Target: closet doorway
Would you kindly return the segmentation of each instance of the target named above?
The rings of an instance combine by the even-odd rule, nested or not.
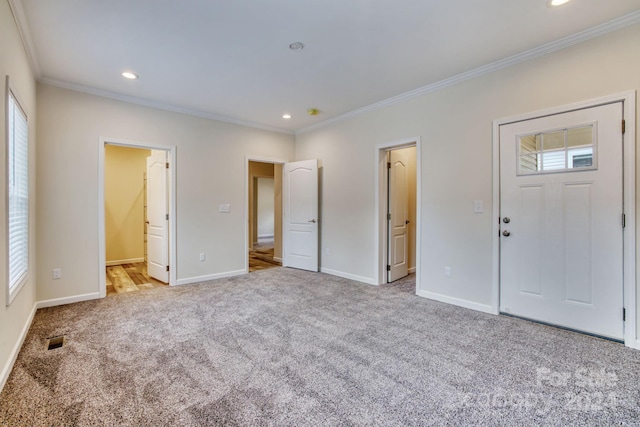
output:
[[[376,148],[377,173],[376,182],[378,229],[378,284],[397,283],[404,287],[411,287],[413,292],[418,292],[420,281],[419,275],[420,253],[420,138],[378,145]]]
[[[247,215],[248,225],[248,240],[247,244],[248,262],[247,269],[251,272],[281,266],[282,262],[282,164],[269,161],[261,161],[248,159],[247,163],[248,203]]]
[[[102,145],[101,158],[102,171],[100,187],[103,191],[100,197],[102,204],[100,212],[105,214],[100,218],[101,228],[101,295],[105,296],[167,286],[170,282],[170,241],[170,208],[172,204],[171,191],[170,160],[172,152],[166,149],[117,143],[106,142]]]

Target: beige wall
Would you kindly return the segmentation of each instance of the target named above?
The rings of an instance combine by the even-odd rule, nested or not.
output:
[[[480,309],[491,308],[492,300],[492,159],[492,120],[640,88],[640,55],[635,54],[640,43],[640,25],[636,25],[548,55],[457,84],[453,86],[317,129],[296,134],[296,159],[320,158],[323,165],[323,210],[322,245],[331,249],[329,256],[323,250],[322,267],[373,280],[377,280],[375,229],[375,165],[376,145],[417,137],[421,138],[421,256],[418,267],[421,274],[419,290],[447,297]],[[484,200],[485,214],[473,214],[473,200]],[[448,265],[452,267],[452,278],[445,278],[443,268]],[[629,136],[634,144],[636,135]]]
[[[39,234],[38,257],[38,299],[43,300],[98,293],[98,150],[100,137],[152,144],[156,146],[176,146],[177,260],[173,263],[179,283],[241,272],[246,269],[245,210],[245,160],[248,155],[268,157],[289,158],[293,156],[293,136],[235,125],[127,103],[40,84],[38,88],[38,111],[43,120],[39,120],[38,158],[42,160],[38,169],[38,224]],[[61,281],[51,281],[50,270],[60,266],[66,273]],[[219,204],[230,204],[231,213],[219,213]],[[206,253],[206,261],[199,262],[199,253]]]
[[[104,174],[105,208],[105,236],[107,265],[116,263],[138,261],[144,259],[144,220],[144,175],[146,171],[146,159],[151,154],[150,150],[140,149],[106,144],[105,149],[105,170]]]
[[[6,105],[5,76],[9,76],[20,97],[28,117],[29,147],[29,174],[30,208],[29,272],[28,280],[10,305],[6,305],[6,262],[0,262],[0,275],[3,286],[0,292],[0,390],[9,372],[9,368],[19,348],[21,333],[29,320],[36,300],[36,240],[36,160],[36,83],[9,5],[8,1],[0,0],[0,69],[2,101],[0,103],[0,138],[3,147],[0,152],[0,225],[0,259],[5,260],[7,255],[6,250],[7,243],[6,228],[6,158],[5,154],[6,122]]]

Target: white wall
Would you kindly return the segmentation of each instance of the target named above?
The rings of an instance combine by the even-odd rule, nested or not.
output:
[[[0,4],[0,76],[1,80],[0,125],[0,139],[2,146],[0,150],[0,225],[0,260],[6,259],[6,188],[6,163],[5,146],[6,131],[5,76],[9,75],[27,111],[29,127],[29,172],[30,210],[29,279],[9,307],[6,304],[6,262],[0,262],[0,274],[2,286],[0,290],[0,390],[3,385],[20,345],[23,329],[29,324],[36,298],[36,231],[35,206],[36,198],[36,165],[35,161],[36,137],[36,83],[9,5],[8,1],[2,0]]]
[[[183,282],[214,275],[245,270],[245,156],[250,155],[290,159],[293,154],[293,136],[249,128],[136,105],[41,84],[38,88],[39,135],[38,144],[38,231],[38,300],[47,300],[98,292],[98,150],[100,137],[134,141],[164,146],[177,146],[177,261],[171,264],[176,268],[178,281]],[[51,270],[57,267],[63,269],[63,279],[51,281]],[[218,213],[218,205],[231,204],[231,213]],[[200,252],[206,253],[206,262],[199,262]]]
[[[296,160],[320,158],[324,169],[323,175],[322,246],[330,249],[330,256],[323,251],[321,267],[375,280],[376,230],[374,197],[375,145],[419,137],[422,141],[421,162],[422,179],[421,256],[418,267],[421,273],[420,290],[453,298],[480,309],[490,308],[492,301],[492,162],[492,120],[640,88],[640,25],[636,25],[587,42],[394,105],[299,134],[296,138]],[[485,214],[473,214],[473,200],[485,200]],[[444,265],[452,266],[452,278],[444,278]]]
[[[257,226],[258,238],[273,236],[274,234],[274,178],[257,178],[258,196],[257,210],[258,212],[258,224]]]

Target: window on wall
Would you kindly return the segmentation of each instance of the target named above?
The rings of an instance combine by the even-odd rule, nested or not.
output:
[[[519,135],[518,140],[519,163],[518,174],[521,175],[574,171],[597,168],[596,124],[589,124],[570,128],[525,135]]]
[[[8,273],[7,288],[7,306],[11,303],[27,280],[29,260],[29,222],[28,143],[28,133],[27,116],[12,85],[7,76],[6,121],[7,136],[6,140],[7,168],[6,190],[7,198],[7,269]]]

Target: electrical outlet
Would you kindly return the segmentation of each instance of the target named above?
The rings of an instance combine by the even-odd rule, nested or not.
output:
[[[62,272],[60,268],[55,268],[54,270],[53,268],[52,276],[54,280],[57,280],[62,278]]]
[[[206,258],[206,254],[204,253],[200,253],[199,256],[199,260],[202,262],[204,262]]]
[[[446,266],[445,265],[444,272],[445,277],[451,277],[452,273],[451,267],[450,266]]]

